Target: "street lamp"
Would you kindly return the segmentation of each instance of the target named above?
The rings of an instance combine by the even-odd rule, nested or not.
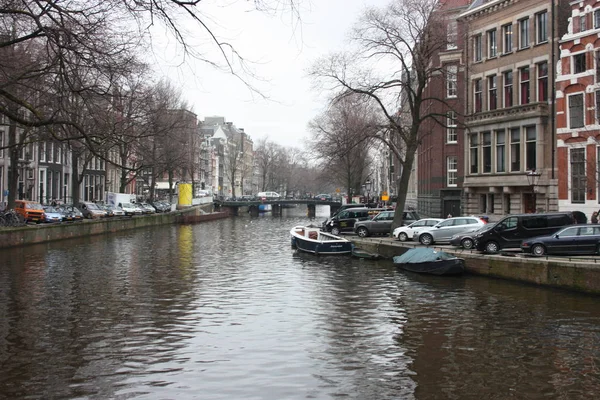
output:
[[[537,186],[540,178],[541,174],[540,172],[536,172],[535,168],[532,169],[528,171],[527,172],[527,179],[532,191],[533,195],[533,212],[535,212],[537,208],[537,195],[535,187]]]
[[[367,206],[368,206],[370,202],[369,199],[370,194],[371,186],[372,183],[370,179],[366,179],[364,187],[365,186],[367,193],[366,200]]]

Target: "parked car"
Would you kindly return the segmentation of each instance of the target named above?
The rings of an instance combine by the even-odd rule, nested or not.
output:
[[[354,229],[355,222],[366,220],[378,214],[383,211],[388,211],[387,209],[377,208],[350,208],[341,212],[325,221],[322,226],[322,230],[333,233],[335,236],[342,232],[352,232]]]
[[[458,233],[474,231],[486,224],[481,218],[471,216],[469,217],[453,217],[442,221],[432,227],[423,230],[417,233],[413,239],[418,241],[424,245],[430,245],[436,243],[448,243],[452,237]]]
[[[148,203],[140,203],[136,204],[142,209],[143,214],[151,214],[156,213],[156,209],[151,205]]]
[[[81,202],[78,207],[84,216],[84,218],[93,219],[103,218],[107,215],[105,210],[98,205],[92,202]]]
[[[44,214],[44,222],[47,223],[51,223],[62,222],[63,220],[63,215],[57,208],[50,206],[43,206]]]
[[[256,196],[258,200],[275,200],[280,198],[280,195],[277,193],[272,191],[268,191],[266,192],[258,192]]]
[[[358,236],[363,237],[380,234],[388,234],[391,232],[391,228],[395,212],[393,209],[388,211],[383,211],[369,219],[355,223],[354,227],[354,231]],[[403,211],[403,221],[407,221],[410,223],[414,222],[420,218],[415,211]]]
[[[481,228],[475,231],[468,232],[464,232],[454,235],[450,240],[449,244],[455,246],[460,247],[466,249],[473,249],[475,246],[475,236],[482,230],[488,228],[488,223]]]
[[[22,215],[26,222],[33,222],[40,223],[44,221],[44,211],[43,207],[40,203],[32,201],[22,200],[15,200],[15,209],[16,213]]]
[[[105,205],[105,209],[112,215],[110,216],[117,216],[117,217],[121,216],[125,216],[125,212],[124,211],[121,207],[108,204],[110,205]]]
[[[154,207],[157,210],[155,211],[160,213],[164,212],[168,212],[171,211],[171,204],[165,201],[155,201],[151,203]]]
[[[424,219],[420,219],[407,225],[395,228],[393,232],[393,237],[401,241],[412,240],[415,229],[431,227],[444,220],[443,219],[437,218],[426,218]]]
[[[82,212],[76,207],[72,205],[64,205],[60,206],[60,208],[67,217],[67,221],[83,221],[84,217]]]
[[[511,215],[506,217],[497,223],[479,232],[475,237],[477,250],[489,253],[494,253],[506,248],[520,248],[522,241],[533,237],[551,235],[563,227],[569,225],[586,222],[585,214],[575,210],[575,212],[540,213]]]
[[[314,198],[315,200],[326,201],[332,201],[332,196],[329,194],[317,194]]]
[[[600,254],[600,227],[596,224],[574,225],[564,227],[551,235],[539,236],[523,240],[520,246],[523,252],[532,254],[535,256],[543,256],[547,254],[560,255],[593,255]]]
[[[124,212],[126,216],[142,215],[142,210],[136,207],[135,204],[131,203],[120,203],[119,205]]]

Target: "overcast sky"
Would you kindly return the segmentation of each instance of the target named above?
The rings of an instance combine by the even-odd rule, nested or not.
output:
[[[251,91],[238,79],[189,58],[182,60],[180,47],[173,41],[160,43],[164,38],[154,34],[154,44],[167,50],[154,50],[157,73],[166,75],[176,85],[182,88],[184,98],[201,120],[208,116],[223,116],[238,127],[243,128],[255,141],[266,136],[283,146],[303,148],[304,139],[308,136],[307,123],[324,109],[324,96],[311,90],[311,83],[305,71],[318,58],[340,49],[345,45],[348,32],[367,5],[384,6],[391,0],[301,0],[300,21],[295,20],[288,14],[269,15],[252,11],[252,1],[228,0],[202,1],[199,6],[219,38],[233,44],[238,52],[255,64],[249,64],[263,81],[251,80],[270,99],[266,100]],[[209,60],[218,57],[210,45],[203,45]],[[202,36],[195,34],[197,27],[189,25],[188,37],[197,37],[197,45]]]

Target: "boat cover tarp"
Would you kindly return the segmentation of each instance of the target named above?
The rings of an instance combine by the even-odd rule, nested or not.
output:
[[[410,249],[402,255],[393,257],[394,263],[416,263],[429,262],[439,260],[453,259],[456,258],[454,255],[450,254],[430,248],[422,247],[424,248],[414,248]]]

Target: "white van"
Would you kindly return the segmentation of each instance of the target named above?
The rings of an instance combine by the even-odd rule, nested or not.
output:
[[[275,200],[280,198],[280,195],[277,193],[272,191],[268,191],[266,192],[258,192],[256,196],[258,200]]]

